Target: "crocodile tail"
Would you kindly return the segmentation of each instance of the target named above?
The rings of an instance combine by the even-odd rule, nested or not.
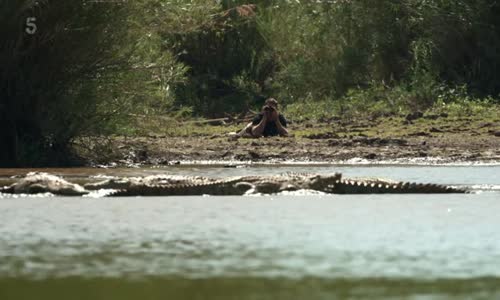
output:
[[[437,184],[422,184],[410,182],[396,182],[398,183],[368,181],[346,180],[342,180],[337,187],[336,191],[341,194],[417,194],[448,193],[466,193],[466,190]]]
[[[466,189],[457,188],[444,185],[436,184],[423,184],[411,183],[407,183],[404,187],[408,193],[467,193]]]

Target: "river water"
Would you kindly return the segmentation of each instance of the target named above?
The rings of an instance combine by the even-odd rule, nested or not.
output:
[[[286,171],[328,173],[339,171],[345,176],[382,177],[400,180],[441,183],[472,188],[475,192],[471,194],[441,195],[317,195],[304,192],[267,196],[221,197],[179,197],[73,198],[42,196],[0,196],[0,299],[289,299],[500,299],[500,166],[317,166],[267,166],[236,168],[196,166],[156,169],[101,170],[97,169],[57,169],[50,172],[72,178],[86,178],[93,176],[127,175],[131,176],[163,173],[192,174],[216,177],[238,175],[282,173]],[[0,176],[11,176],[27,170],[0,170]]]

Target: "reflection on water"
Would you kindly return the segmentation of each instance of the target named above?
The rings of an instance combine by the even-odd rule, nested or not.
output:
[[[0,299],[312,299],[494,299],[500,297],[500,238],[499,224],[500,198],[498,191],[464,195],[330,195],[247,197],[164,197],[95,199],[89,198],[7,197],[0,200]],[[438,168],[430,167],[346,168],[342,172],[352,176],[380,176],[401,179],[471,185],[481,183],[499,185],[498,179],[493,174],[499,167],[461,168],[454,167]],[[219,167],[181,170],[186,173],[204,172],[209,176],[221,176],[221,170],[230,175],[282,172],[287,170],[276,168],[223,169]],[[330,167],[308,168],[312,172],[332,172]]]
[[[396,280],[379,278],[363,279],[358,280],[346,279],[329,280],[318,278],[291,279],[287,278],[264,279],[251,277],[229,278],[188,279],[178,278],[149,278],[137,280],[127,280],[103,278],[95,279],[73,278],[38,280],[26,280],[0,279],[0,299],[44,299],[101,300],[118,299],[122,300],[141,299],[188,299],[193,300],[218,299],[279,299],[323,299],[327,300],[336,299],[414,300],[441,299],[491,300],[500,298],[500,280],[492,278],[483,278],[468,280],[422,280],[400,279]]]
[[[53,198],[3,199],[0,203],[0,262],[0,293],[14,293],[19,285],[49,295],[55,287],[84,289],[88,285],[103,289],[103,295],[114,295],[111,299],[122,299],[113,286],[124,285],[124,289],[150,289],[151,293],[176,295],[177,287],[207,291],[207,298],[216,299],[226,288],[240,293],[237,298],[286,297],[289,288],[305,295],[311,292],[317,293],[316,298],[349,293],[364,295],[380,293],[381,300],[404,293],[412,297],[422,293],[463,294],[464,299],[481,292],[499,293],[500,232],[497,214],[500,204],[494,192],[480,195],[450,195],[444,199],[437,195],[270,197],[192,197],[103,199]],[[269,290],[246,294],[254,286]],[[456,285],[452,282],[462,282],[468,289]],[[128,283],[111,279],[128,278]]]

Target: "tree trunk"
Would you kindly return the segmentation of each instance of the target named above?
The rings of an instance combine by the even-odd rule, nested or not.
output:
[[[15,124],[8,119],[3,116],[0,122],[0,138],[1,142],[0,147],[0,167],[16,167],[18,162],[17,156],[18,148],[18,143],[17,130]]]

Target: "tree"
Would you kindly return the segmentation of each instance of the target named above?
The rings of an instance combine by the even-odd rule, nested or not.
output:
[[[38,0],[5,0],[0,3],[0,33],[3,38],[0,42],[0,115],[2,146],[0,150],[0,166],[67,164],[71,162],[69,144],[75,136],[87,134],[107,134],[130,112],[148,108],[158,109],[171,102],[168,85],[182,79],[185,70],[170,53],[162,50],[156,34],[138,8],[150,1],[120,2],[107,2],[72,0],[68,1]]]

